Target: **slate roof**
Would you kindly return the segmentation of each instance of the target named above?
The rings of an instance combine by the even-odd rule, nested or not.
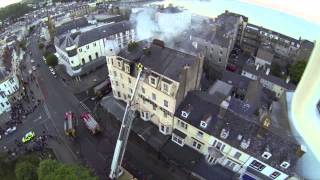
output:
[[[64,23],[61,25],[57,27],[56,28],[56,36],[59,36],[67,32],[73,30],[71,29],[75,29],[83,27],[88,26],[90,25],[85,17],[81,17],[83,18],[80,18]]]
[[[274,55],[274,54],[268,50],[263,48],[259,48],[257,53],[256,57],[264,60],[269,62],[271,65]]]
[[[85,45],[103,38],[106,38],[117,33],[126,31],[127,30],[131,29],[131,25],[129,21],[124,21],[122,22],[114,23],[95,28],[91,30],[83,32],[78,32],[71,34],[66,34],[60,37],[59,38],[59,47],[62,49],[66,49],[64,48],[69,46],[68,45],[72,44],[72,40],[77,46],[78,47],[80,47]]]
[[[255,75],[266,80],[278,85],[288,90],[293,90],[297,87],[295,85],[290,83],[286,83],[285,80],[282,79],[272,75],[271,74],[267,75],[266,75],[264,70],[260,68],[261,69],[256,70],[256,67],[253,65],[246,64],[243,68],[243,71],[245,71]]]
[[[134,51],[130,52],[125,48],[120,51],[119,56],[132,61],[141,63],[146,67],[160,74],[179,82],[179,77],[181,72],[186,64],[191,65],[195,62],[196,58],[195,56],[184,53],[167,47],[161,47],[155,44],[151,44],[149,48],[150,54],[146,55],[143,52],[143,48],[148,47],[146,42],[140,41],[138,46]]]
[[[242,76],[238,74],[228,71],[224,71],[222,75],[222,76],[221,80],[225,82],[226,82],[234,87],[239,88],[245,89],[247,88],[249,83],[251,80],[248,78],[244,76]]]
[[[218,117],[219,107],[220,101],[215,100],[212,95],[207,95],[197,91],[190,91],[184,100],[177,109],[175,116],[185,121],[201,130],[206,132],[227,143],[234,147],[239,149],[272,166],[284,172],[289,173],[294,171],[296,163],[298,159],[296,153],[300,146],[298,145],[291,139],[278,136],[267,129],[262,128],[262,125],[256,117],[246,114],[240,114],[234,111],[234,109],[229,107],[223,119]],[[200,127],[200,122],[204,115],[207,115],[208,113],[213,116],[206,129]],[[242,138],[251,140],[249,147],[243,150],[240,146],[240,141],[238,139],[238,135],[242,135]],[[181,116],[181,111],[190,104],[193,108],[187,119]],[[261,157],[267,145],[269,146],[272,156],[267,160]],[[226,139],[222,139],[220,135],[222,128],[229,130],[229,135]],[[288,169],[284,169],[279,166],[283,161],[289,161],[291,165]]]

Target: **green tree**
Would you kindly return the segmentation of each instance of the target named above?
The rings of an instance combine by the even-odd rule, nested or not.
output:
[[[283,76],[281,74],[281,68],[279,64],[280,63],[274,62],[272,62],[271,67],[271,74],[275,76],[279,77]]]
[[[44,48],[44,44],[43,43],[39,43],[38,47],[39,45],[39,49],[43,49]]]
[[[289,69],[289,74],[293,83],[297,85],[299,82],[302,76],[307,64],[307,61],[297,61],[297,62],[291,65]]]
[[[15,169],[15,173],[17,180],[36,180],[37,178],[36,167],[32,164],[29,162],[19,162],[18,164],[17,162]]]
[[[49,66],[56,67],[54,66],[58,65],[58,58],[52,53],[50,54],[46,57],[46,64]]]
[[[70,180],[97,180],[97,178],[91,175],[89,170],[80,166],[68,165],[60,163],[54,160],[45,160],[41,162],[39,166],[38,171],[39,180],[65,180],[63,179]]]

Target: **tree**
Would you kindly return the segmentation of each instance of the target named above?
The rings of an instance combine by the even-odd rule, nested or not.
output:
[[[38,47],[39,45],[39,49],[43,49],[44,48],[44,44],[43,43],[39,43]]]
[[[271,74],[275,76],[279,77],[283,76],[281,74],[281,68],[279,64],[280,63],[274,62],[272,62],[271,67]]]
[[[297,62],[291,65],[289,69],[289,74],[293,83],[297,85],[299,82],[302,76],[307,64],[307,61],[297,61]]]
[[[58,58],[52,53],[50,54],[46,57],[46,64],[49,66],[53,66],[54,68],[57,64],[58,66]]]
[[[49,180],[53,179],[61,180],[59,179],[78,180],[97,180],[97,178],[91,175],[89,170],[80,166],[62,164],[54,160],[45,160],[41,162],[39,166],[38,171],[39,180]]]
[[[24,161],[26,162],[21,162],[17,163],[15,169],[15,173],[17,180],[33,180],[37,179],[36,167],[32,164],[29,162],[28,162]]]

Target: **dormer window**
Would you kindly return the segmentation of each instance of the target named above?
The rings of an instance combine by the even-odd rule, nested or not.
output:
[[[249,146],[251,141],[252,140],[248,139],[249,140],[243,139],[240,144],[240,147],[243,149],[247,149]]]
[[[202,119],[200,123],[200,127],[204,128],[208,128],[207,127],[212,118],[212,115],[210,114],[206,114]]]
[[[207,127],[207,123],[203,121],[201,121],[200,125],[202,128],[206,128]]]
[[[149,78],[149,84],[154,87],[158,86],[157,85],[157,82],[158,78],[154,76],[150,75]]]
[[[130,73],[130,65],[126,63],[124,66],[125,70],[126,73]]]
[[[229,135],[229,130],[228,130],[224,128],[223,128],[220,134],[220,137],[223,139],[227,139],[227,138]]]
[[[186,117],[187,119],[192,110],[192,105],[190,104],[188,104],[185,109],[181,111],[181,116],[186,119]]]
[[[291,164],[285,161],[283,161],[280,165],[282,168],[287,169],[290,165]]]
[[[188,117],[190,113],[191,112],[182,111],[181,114],[182,117],[187,118],[188,118]]]
[[[273,155],[269,152],[264,152],[262,155],[262,156],[264,159],[268,159]]]

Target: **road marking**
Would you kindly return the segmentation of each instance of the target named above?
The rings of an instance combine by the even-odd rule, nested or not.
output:
[[[37,119],[33,120],[33,122],[36,122],[42,119],[42,118],[41,114]]]
[[[52,119],[51,115],[49,111],[46,103],[44,101],[44,107],[46,115],[51,119]]]

